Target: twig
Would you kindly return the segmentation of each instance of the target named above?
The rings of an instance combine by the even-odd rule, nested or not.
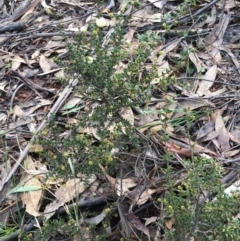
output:
[[[213,0],[213,1],[209,3],[202,8],[200,9],[196,12],[191,15],[188,15],[181,18],[177,20],[179,22],[177,23],[185,22],[192,18],[197,16],[204,12],[208,9],[215,4],[221,0]],[[171,23],[175,21],[173,20],[172,20]],[[171,22],[166,22],[169,23]]]
[[[24,86],[24,83],[20,84],[22,85],[19,85],[13,93],[10,101],[10,110],[12,110],[14,99],[16,95],[16,94],[20,88]]]
[[[47,92],[52,94],[56,94],[54,92],[46,88],[40,86],[36,84],[29,79],[21,75],[19,72],[11,70],[9,73],[9,75],[11,75],[15,77],[17,77],[24,83],[29,87],[35,91],[36,93],[36,90]]]

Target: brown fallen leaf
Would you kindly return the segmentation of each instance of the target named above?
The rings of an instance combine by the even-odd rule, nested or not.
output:
[[[44,73],[50,71],[52,67],[50,61],[51,60],[47,58],[43,55],[41,55],[39,60],[39,64],[41,68]]]
[[[221,113],[223,111],[219,110],[221,111],[217,111],[217,116],[215,122],[215,130],[218,131],[219,129],[220,133],[217,138],[218,143],[220,147],[221,151],[225,152],[226,151],[231,148],[229,143],[230,139],[229,137],[229,133],[225,126]]]
[[[145,222],[145,226],[147,226],[152,223],[156,221],[158,217],[157,216],[153,216],[149,218],[145,218],[143,219],[147,222]]]
[[[70,201],[75,197],[80,194],[88,188],[88,186],[86,186],[86,182],[90,185],[92,183],[96,180],[96,177],[93,173],[92,175],[88,177],[86,176],[82,176],[82,178],[74,178],[69,180],[63,185],[58,189],[56,190],[55,194],[56,200],[51,203],[47,205],[44,211],[45,217],[48,219],[54,214],[57,209],[65,204],[65,203]]]
[[[208,122],[208,123],[204,125],[198,130],[196,140],[198,140],[204,137],[208,134],[214,130],[214,122]]]
[[[148,228],[143,225],[137,216],[136,216],[131,212],[126,215],[127,217],[128,222],[138,230],[142,232],[147,236],[149,241],[150,241],[150,237]]]
[[[217,70],[217,65],[213,65],[205,74],[203,78],[199,84],[199,89],[198,87],[197,93],[199,96],[203,96],[203,95],[207,96],[209,95],[208,93],[209,89],[213,86],[214,82],[215,78],[216,80]],[[209,80],[211,81],[208,81]]]
[[[191,151],[190,149],[182,148],[179,146],[173,143],[167,142],[162,143],[167,147],[170,152],[177,153],[179,156],[184,157],[191,157]]]
[[[26,212],[33,216],[40,216],[41,214],[39,211],[40,206],[42,198],[43,193],[42,186],[41,182],[34,176],[29,174],[26,172],[23,176],[21,182],[24,185],[36,187],[39,187],[40,189],[36,191],[30,191],[21,193],[20,196],[23,203],[25,204],[26,208]],[[31,157],[29,156],[28,156],[24,163],[26,170],[36,170],[35,165]]]

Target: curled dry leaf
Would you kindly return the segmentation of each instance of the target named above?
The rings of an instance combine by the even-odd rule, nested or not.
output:
[[[149,241],[150,241],[150,236],[148,228],[143,225],[137,216],[136,216],[131,212],[127,214],[127,219],[130,223],[133,226],[138,230],[142,232],[146,235],[147,235]]]
[[[158,217],[156,216],[154,216],[149,218],[145,218],[143,219],[147,222],[145,222],[145,226],[146,226],[156,221]]]
[[[204,96],[206,96],[209,90],[213,85],[214,83],[215,78],[216,80],[217,70],[217,65],[213,65],[206,73],[203,78],[199,84],[199,89],[198,87],[197,94],[200,96],[206,95]]]
[[[82,178],[76,178],[68,180],[67,182],[58,189],[56,190],[55,194],[56,200],[51,203],[47,205],[44,211],[45,217],[48,219],[54,214],[57,209],[65,204],[65,203],[70,201],[78,195],[84,191],[89,187],[85,184],[88,183],[88,185],[89,185],[95,181],[96,177],[93,173],[90,177],[82,176]]]
[[[166,3],[168,1],[166,0],[158,0],[160,1],[152,0],[147,0],[154,5],[156,7],[160,9],[162,9]]]
[[[41,55],[39,61],[40,66],[43,72],[46,73],[44,72],[48,72],[50,71],[52,67],[49,59],[47,58],[43,55]]]
[[[226,129],[224,121],[222,115],[221,116],[221,111],[217,111],[217,116],[215,122],[215,130],[220,132],[217,138],[218,143],[220,147],[221,151],[225,152],[226,151],[229,149],[230,149],[230,147],[229,140],[230,142],[229,133],[227,129]]]
[[[26,208],[26,212],[33,216],[40,216],[39,210],[43,193],[42,186],[41,182],[34,176],[27,173],[28,172],[24,173],[20,182],[27,186],[39,187],[39,190],[33,191],[24,192],[20,194],[21,199],[24,204],[25,204]],[[36,170],[35,165],[31,157],[29,155],[25,160],[24,164],[27,171]]]

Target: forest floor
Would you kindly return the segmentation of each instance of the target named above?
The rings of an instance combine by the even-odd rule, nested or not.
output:
[[[66,0],[0,0],[0,169],[1,173],[0,186],[0,240],[163,240],[239,240],[239,200],[237,204],[239,186],[240,137],[239,58],[240,41],[239,6],[237,1],[155,0],[88,1]]]

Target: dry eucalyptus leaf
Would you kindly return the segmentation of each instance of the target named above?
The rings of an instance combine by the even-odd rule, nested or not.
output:
[[[82,178],[76,178],[68,180],[67,182],[58,189],[56,191],[54,195],[55,195],[56,200],[51,203],[47,205],[44,211],[45,217],[48,219],[53,215],[58,208],[62,206],[66,203],[70,201],[78,195],[85,191],[88,187],[86,184],[90,185],[92,183],[96,180],[96,176],[93,174],[92,175],[88,177],[86,176],[82,176]]]
[[[210,90],[209,89],[213,86],[214,82],[215,78],[216,80],[217,70],[217,65],[213,65],[213,66],[209,68],[209,69],[204,76],[199,84],[199,87],[197,91],[197,94],[200,96],[206,95],[206,92]]]
[[[158,0],[160,1],[152,0],[147,0],[154,5],[156,7],[160,9],[162,9],[166,3],[168,1],[166,0]]]
[[[23,185],[31,186],[35,187],[39,187],[39,190],[35,191],[30,191],[21,193],[20,195],[23,203],[25,204],[26,208],[26,212],[32,215],[33,216],[40,216],[39,210],[43,194],[42,185],[40,181],[33,175],[27,174],[29,173],[24,173],[22,179],[21,178],[21,183],[23,183]],[[35,165],[31,157],[29,155],[25,160],[25,167],[27,171],[30,170],[36,170]]]
[[[50,60],[43,55],[41,55],[39,61],[40,66],[42,70],[44,73],[50,71],[52,67],[50,63]]]

